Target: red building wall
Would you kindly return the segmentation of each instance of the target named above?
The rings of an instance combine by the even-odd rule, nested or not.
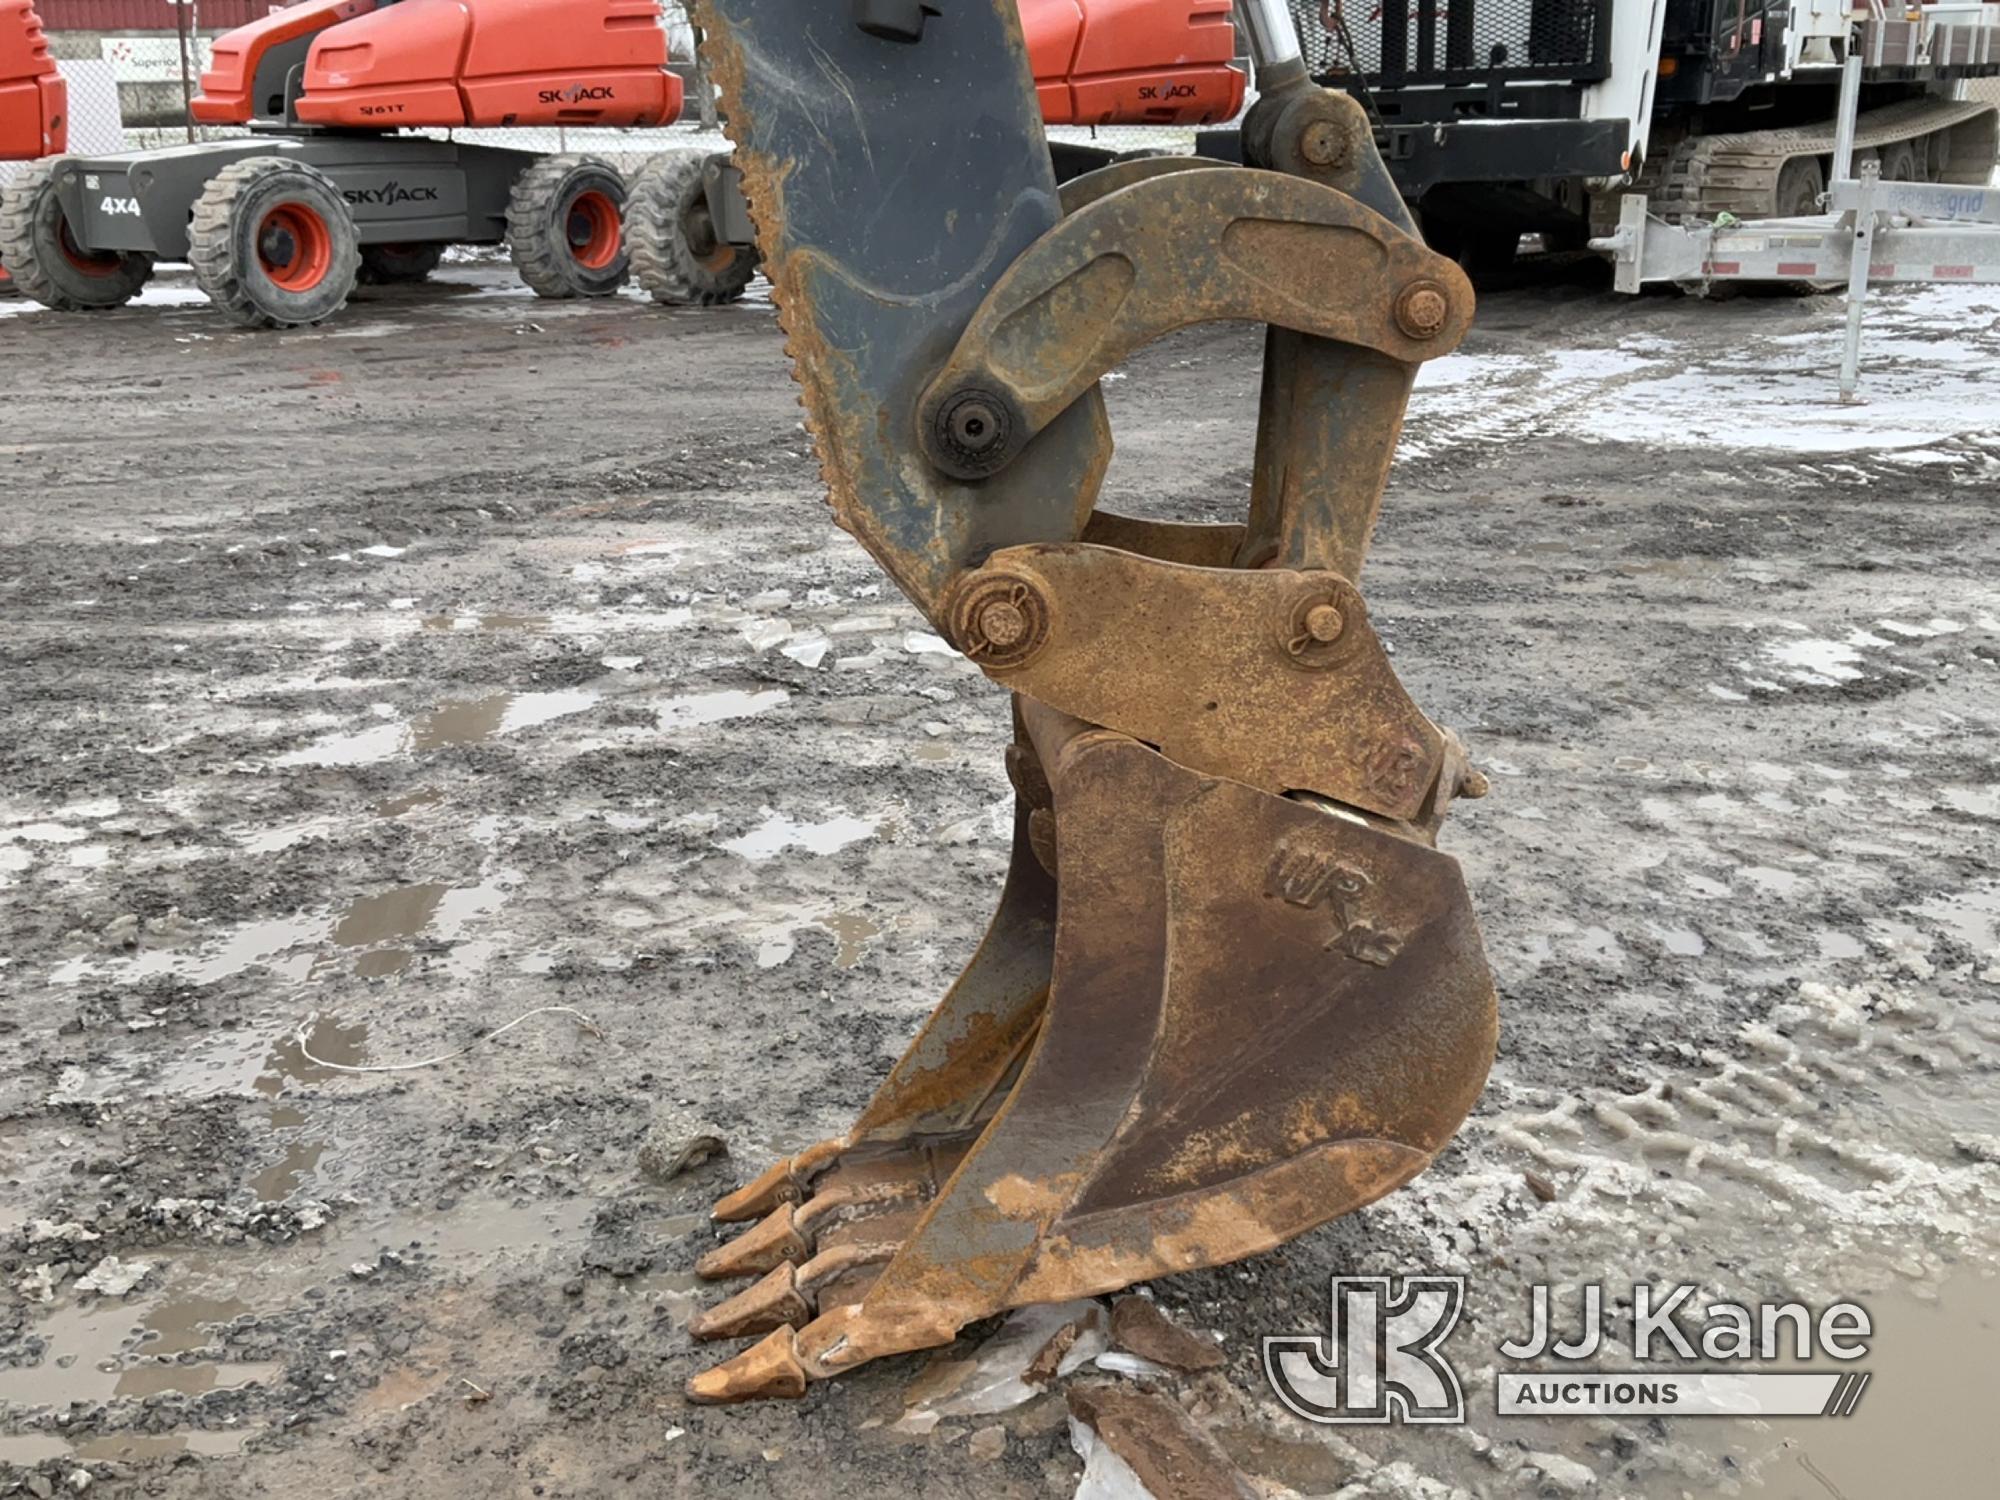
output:
[[[168,0],[35,0],[47,31],[151,31],[174,32],[177,28],[177,7]],[[196,0],[194,23],[206,33],[236,27],[280,7],[274,0]]]

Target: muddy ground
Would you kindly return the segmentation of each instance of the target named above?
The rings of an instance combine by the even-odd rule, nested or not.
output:
[[[684,1402],[706,1203],[772,1158],[844,1127],[977,939],[1005,864],[1004,698],[935,638],[826,515],[768,303],[708,313],[532,302],[494,265],[460,265],[430,288],[371,294],[319,332],[231,332],[172,274],[135,308],[83,321],[2,303],[0,739],[0,1492],[223,1497],[372,1494],[1070,1496],[1080,1476],[1061,1394],[964,1414],[989,1324],[941,1355],[889,1359],[794,1403],[715,1411]],[[1882,294],[1870,330],[1869,406],[1831,404],[1839,301],[1619,300],[1585,276],[1488,287],[1476,332],[1420,389],[1365,586],[1409,689],[1494,775],[1492,797],[1456,808],[1444,842],[1465,863],[1503,998],[1500,1058],[1475,1117],[1436,1168],[1400,1194],[1251,1263],[1157,1283],[1159,1305],[1222,1342],[1226,1367],[1171,1386],[1270,1495],[1970,1495],[1996,1455],[1989,1422],[1943,1404],[1950,1369],[1992,1372],[2000,993],[2000,397],[2000,298],[1968,290]],[[1877,1385],[1846,1423],[1496,1418],[1492,1375],[1533,1281],[1697,1281],[1703,1298],[1856,1297],[1878,1310]],[[1472,1278],[1455,1352],[1471,1401],[1464,1428],[1323,1428],[1289,1417],[1260,1374],[1260,1335],[1324,1329],[1329,1274],[1435,1270]],[[1246,329],[1173,337],[1107,387],[1120,447],[1106,498],[1162,516],[1227,518],[1247,494],[1258,346]],[[713,1120],[730,1150],[681,1178],[649,1180],[637,1153],[659,1117]],[[427,1069],[339,1072],[425,1061],[542,1006],[568,1007]]]

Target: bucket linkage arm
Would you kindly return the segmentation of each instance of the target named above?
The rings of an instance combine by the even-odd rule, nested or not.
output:
[[[1013,695],[1014,854],[998,911],[972,960],[848,1133],[780,1163],[715,1206],[717,1220],[755,1222],[697,1266],[709,1278],[758,1278],[691,1325],[697,1338],[764,1337],[689,1384],[696,1400],[788,1396],[870,1359],[947,1344],[965,1324],[1017,1306],[1095,1294],[1264,1251],[1406,1183],[1445,1145],[1482,1088],[1497,1030],[1492,982],[1458,864],[1434,847],[1449,801],[1485,790],[1451,734],[1428,721],[1399,684],[1357,584],[1417,364],[1454,348],[1473,313],[1463,273],[1422,246],[1353,102],[1318,88],[1253,26],[1263,95],[1244,126],[1248,168],[1166,158],[1125,162],[1055,187],[1013,1],[701,0],[707,46],[835,513],[944,635]],[[1147,343],[1185,325],[1228,318],[1268,328],[1252,496],[1244,523],[1193,526],[1114,515],[1094,505],[1112,446],[1098,379]]]

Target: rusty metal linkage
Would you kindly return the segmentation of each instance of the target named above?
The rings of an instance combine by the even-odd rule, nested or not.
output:
[[[690,1382],[700,1401],[789,1396],[877,1357],[947,1344],[966,1323],[1026,1304],[1085,1296],[1262,1252],[1395,1189],[1429,1165],[1474,1104],[1492,1057],[1498,1020],[1491,978],[1459,866],[1434,845],[1450,801],[1486,790],[1454,736],[1428,721],[1403,689],[1370,622],[1359,578],[1417,364],[1454,348],[1473,316],[1465,277],[1421,244],[1352,101],[1313,87],[1281,46],[1260,60],[1260,98],[1243,130],[1251,167],[1124,161],[1055,189],[1013,0],[849,11],[814,0],[701,0],[701,22],[835,513],[951,642],[1013,695],[1014,852],[999,907],[969,964],[848,1132],[784,1160],[716,1205],[715,1219],[750,1226],[701,1260],[704,1276],[754,1280],[690,1325],[698,1338],[760,1340]],[[1097,381],[1153,338],[1216,318],[1268,327],[1252,496],[1240,523],[1164,523],[1095,507],[1112,440]]]

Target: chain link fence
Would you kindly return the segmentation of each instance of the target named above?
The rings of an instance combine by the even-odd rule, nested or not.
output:
[[[67,86],[68,150],[78,153],[103,153],[120,151],[129,139],[123,125],[118,84],[112,64],[101,60],[83,59],[58,62]],[[0,161],[0,190],[27,167],[28,163]]]

